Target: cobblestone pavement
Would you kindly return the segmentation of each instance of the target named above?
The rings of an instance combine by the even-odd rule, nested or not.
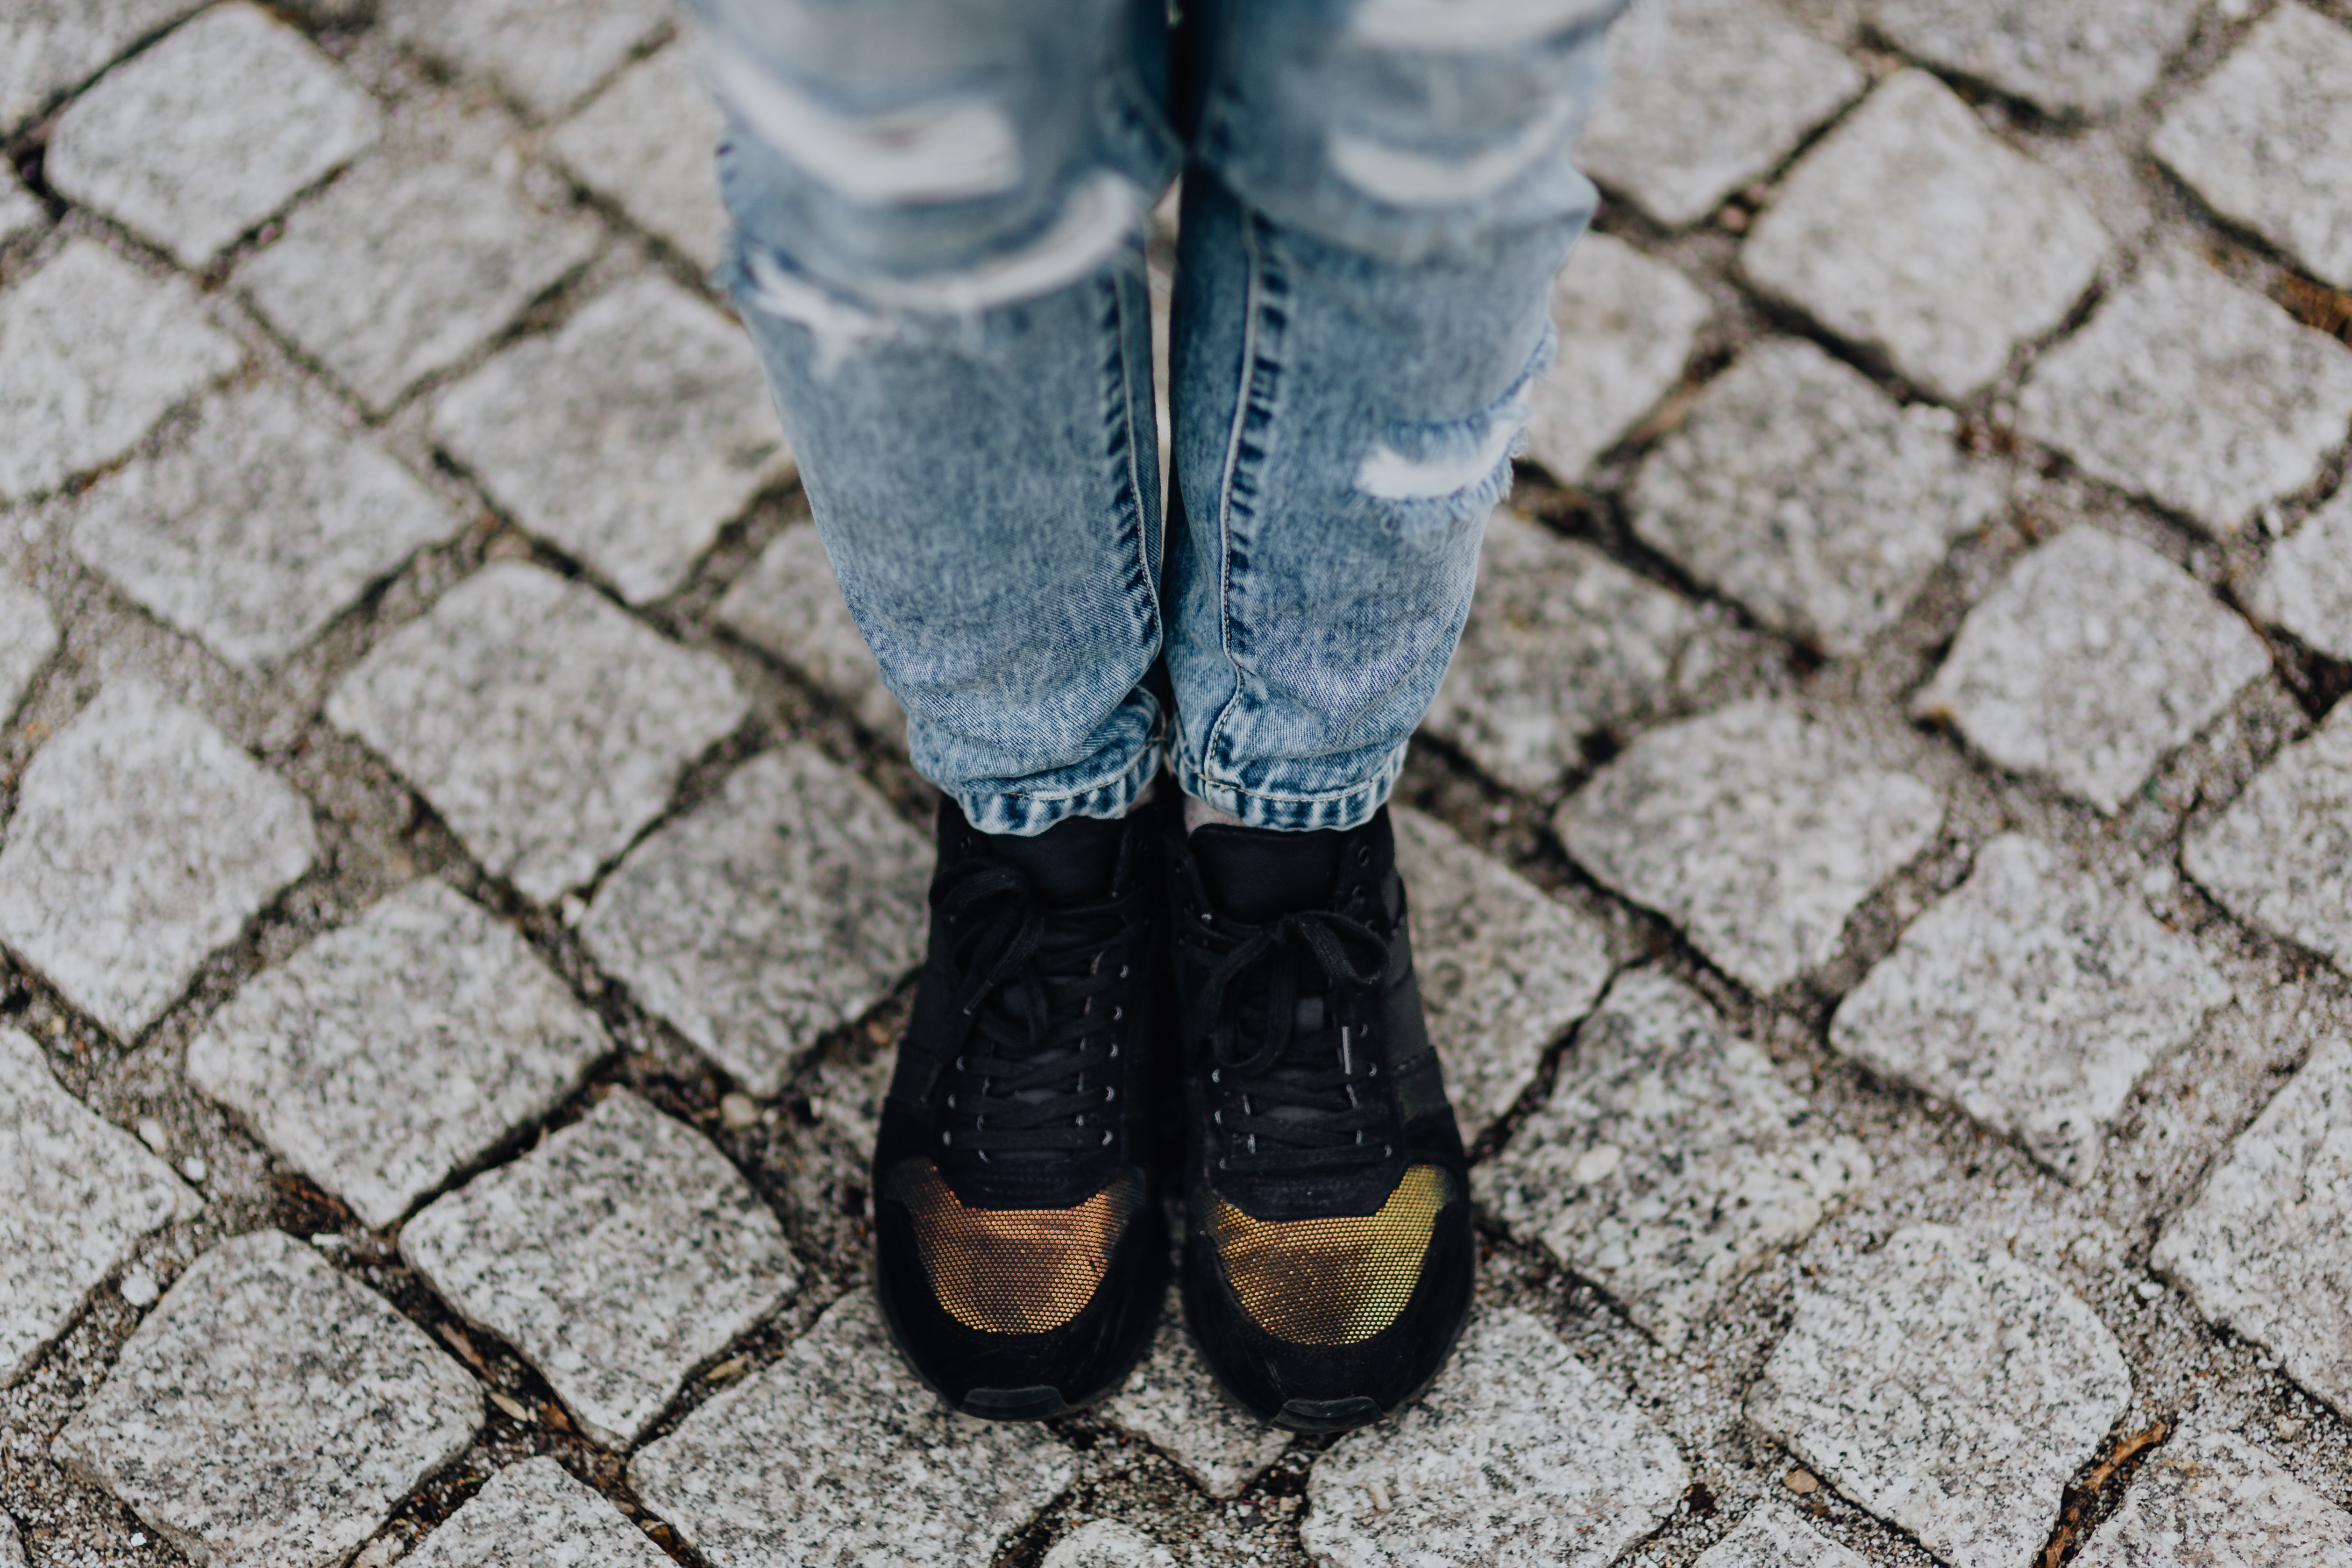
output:
[[[714,122],[661,0],[0,0],[0,1565],[982,1564],[1117,1568],[1244,1563],[2305,1568],[2352,1563],[2352,0],[1639,0],[1584,152],[1610,200],[1555,296],[1563,339],[1458,662],[1407,769],[1399,817],[1433,1021],[1476,1155],[1486,1246],[1480,1302],[1455,1364],[1416,1408],[1339,1439],[1288,1438],[1225,1403],[1172,1316],[1129,1386],[1100,1409],[1028,1427],[951,1416],[897,1364],[866,1290],[864,1158],[919,943],[929,797],[832,582],[742,336],[701,283],[721,234],[704,156]]]

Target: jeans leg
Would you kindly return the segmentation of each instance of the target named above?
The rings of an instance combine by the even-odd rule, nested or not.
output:
[[[1485,517],[1505,492],[1526,417],[1525,391],[1550,353],[1549,283],[1597,200],[1567,155],[1601,83],[1600,34],[1616,7],[1606,0],[1200,0],[1210,56],[1181,230],[1172,375],[1177,486],[1169,667],[1177,704],[1176,768],[1186,792],[1255,827],[1353,828],[1375,813],[1394,784],[1408,740],[1437,691],[1467,616]]]
[[[700,0],[730,133],[720,153],[721,188],[738,230],[724,278],[756,342],[846,602],[908,718],[912,761],[986,831],[1035,833],[1071,815],[1120,816],[1160,767],[1161,713],[1143,679],[1161,650],[1160,505],[1141,218],[1176,159],[1160,107],[1165,93],[1163,0]]]

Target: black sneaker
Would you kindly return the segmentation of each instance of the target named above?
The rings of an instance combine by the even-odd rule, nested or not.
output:
[[[1475,1280],[1475,1254],[1465,1155],[1422,1012],[1386,809],[1358,831],[1288,833],[1222,826],[1169,830],[1173,962],[1182,1033],[1188,1213],[1181,1278],[1187,1314],[1213,1370],[1246,1406],[1282,1427],[1307,1432],[1347,1429],[1374,1421],[1420,1393],[1441,1368],[1464,1324]]]
[[[1156,977],[1162,969],[1157,810],[1143,808],[1120,823],[1074,818],[1028,840],[980,834],[950,800],[940,806],[928,958],[884,1110],[873,1170],[879,1300],[895,1341],[921,1377],[959,1411],[993,1419],[1041,1419],[1109,1394],[1141,1355],[1163,1298],[1169,1265],[1152,1115]]]

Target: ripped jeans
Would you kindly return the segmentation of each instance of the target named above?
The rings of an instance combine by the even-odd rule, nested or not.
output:
[[[1296,830],[1358,826],[1385,800],[1466,621],[1485,517],[1507,488],[1528,386],[1549,355],[1549,287],[1596,202],[1568,152],[1601,81],[1600,36],[1618,0],[1187,0],[1180,21],[1170,0],[698,0],[728,127],[719,175],[737,235],[722,277],[755,339],[847,604],[908,717],[912,761],[986,831],[1033,834],[1070,815],[1122,816],[1171,754],[1183,791],[1253,826]],[[1162,526],[1143,235],[1147,210],[1182,171],[1171,370],[1175,496]]]

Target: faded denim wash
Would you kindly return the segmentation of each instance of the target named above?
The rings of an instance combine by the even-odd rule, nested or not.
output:
[[[1550,354],[1549,284],[1596,202],[1568,152],[1601,83],[1601,34],[1618,0],[1188,0],[1178,22],[1171,0],[699,0],[715,86],[730,120],[719,179],[738,231],[724,278],[752,330],[847,603],[908,716],[912,761],[986,831],[1035,833],[1069,815],[1120,816],[1171,756],[1183,790],[1255,827],[1351,828],[1380,808],[1467,618],[1485,516],[1506,490],[1530,382]],[[1142,238],[1147,210],[1184,172],[1171,373],[1175,490],[1163,538]]]

